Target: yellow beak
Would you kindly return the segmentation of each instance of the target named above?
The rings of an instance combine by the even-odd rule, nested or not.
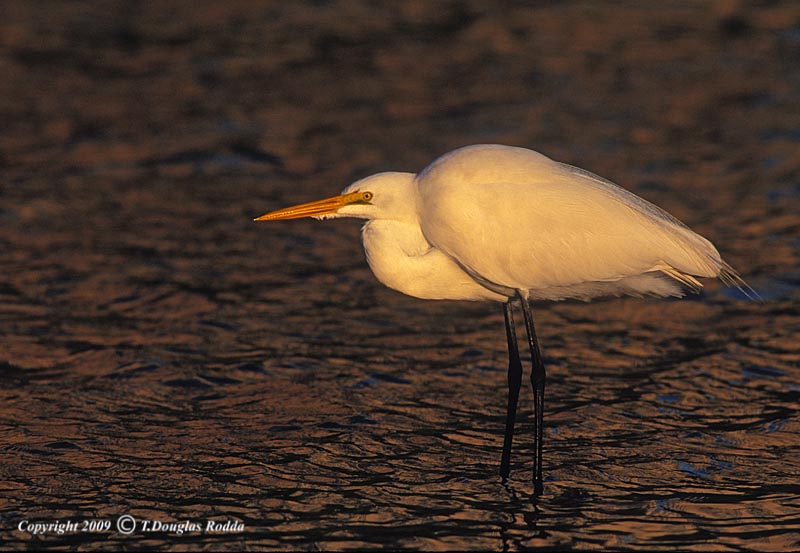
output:
[[[254,219],[254,221],[275,220],[284,220],[293,219],[330,214],[336,213],[342,207],[355,203],[365,203],[364,193],[358,191],[351,193],[306,203],[273,211]]]

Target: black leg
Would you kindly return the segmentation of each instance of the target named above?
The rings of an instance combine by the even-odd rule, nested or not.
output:
[[[500,471],[503,483],[507,482],[510,472],[510,458],[518,401],[522,379],[522,367],[518,349],[511,300],[503,304],[503,306],[508,344],[509,357],[508,376],[508,404],[503,451],[501,460]]]
[[[533,363],[531,375],[531,381],[534,393],[534,416],[535,420],[534,433],[534,459],[533,474],[534,496],[540,496],[543,490],[542,475],[543,429],[544,398],[546,374],[535,332],[533,316],[527,299],[522,294],[518,293],[522,305]]]

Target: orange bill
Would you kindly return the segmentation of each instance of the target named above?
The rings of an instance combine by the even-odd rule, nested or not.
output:
[[[324,215],[336,213],[342,207],[355,203],[364,203],[364,194],[360,192],[354,192],[347,194],[333,197],[306,203],[273,211],[254,219],[255,221],[274,220],[285,220]]]

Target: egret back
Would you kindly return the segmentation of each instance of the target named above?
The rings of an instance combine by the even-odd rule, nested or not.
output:
[[[561,164],[531,150],[495,145],[480,145],[463,148],[442,156],[417,176],[421,229],[429,243],[451,256],[475,278],[503,288],[530,290],[535,297],[554,299],[569,297],[589,298],[610,293],[680,295],[680,288],[663,275],[671,277],[693,287],[701,286],[692,276],[718,277],[727,266],[711,243],[656,206],[602,178],[577,168]]]

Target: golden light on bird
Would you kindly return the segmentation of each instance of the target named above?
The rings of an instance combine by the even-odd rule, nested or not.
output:
[[[362,239],[369,265],[379,282],[406,294],[424,299],[481,300],[502,302],[509,351],[508,402],[500,475],[505,482],[510,474],[510,456],[522,372],[511,302],[518,301],[523,312],[532,362],[531,380],[534,394],[534,441],[533,496],[542,494],[542,459],[545,370],[535,332],[530,300],[590,299],[600,296],[680,296],[703,287],[697,277],[716,277],[753,299],[758,296],[722,258],[713,244],[658,207],[607,180],[582,169],[561,163],[528,149],[497,145],[477,145],[461,148],[438,158],[418,174],[397,172],[380,173],[352,183],[340,195],[279,210],[257,217],[257,221],[303,218],[355,217],[368,220],[362,228]]]

